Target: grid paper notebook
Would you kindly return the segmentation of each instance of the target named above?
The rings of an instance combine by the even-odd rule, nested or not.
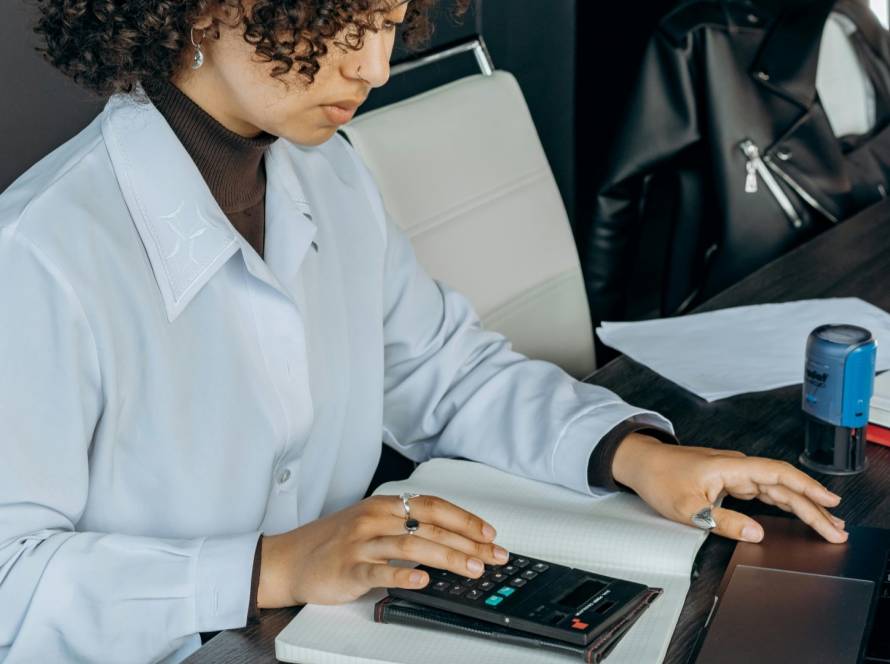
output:
[[[600,498],[590,498],[561,487],[522,478],[474,462],[438,459],[421,464],[408,480],[383,485],[374,493],[397,495],[403,492],[437,495],[481,516],[498,530],[497,542],[511,551],[664,589],[664,595],[656,600],[608,657],[609,664],[657,663],[663,660],[688,590],[694,557],[707,535],[704,531],[663,519],[636,496],[622,493]],[[455,664],[489,664],[496,661],[515,664],[556,664],[577,661],[571,656],[413,627],[374,623],[374,603],[386,594],[378,591],[345,606],[306,606],[276,638],[276,657],[281,661],[305,664]]]

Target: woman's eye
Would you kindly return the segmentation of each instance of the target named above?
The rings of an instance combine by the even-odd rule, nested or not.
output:
[[[394,31],[397,28],[399,24],[388,20],[383,21],[383,29],[388,32]]]

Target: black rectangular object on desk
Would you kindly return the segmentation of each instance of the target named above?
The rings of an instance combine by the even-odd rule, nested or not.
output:
[[[766,516],[759,518],[767,535],[760,544],[738,543],[716,594],[714,608],[700,636],[696,664],[773,663],[880,664],[890,662],[890,639],[887,635],[890,610],[890,530],[857,526],[849,527],[849,540],[844,544],[829,544],[802,522],[790,518]]]
[[[593,642],[643,605],[647,606],[659,593],[644,585],[550,563],[513,553],[505,565],[487,566],[480,579],[458,576],[453,573],[424,566],[417,567],[430,574],[430,583],[421,590],[389,589],[390,596],[416,605],[429,607],[479,621],[508,628],[519,633],[583,647]]]
[[[648,607],[664,591],[653,587],[639,602],[618,621],[599,634],[595,640],[585,646],[580,646],[553,639],[537,636],[507,627],[462,616],[458,614],[412,603],[389,595],[375,604],[375,621],[441,630],[457,634],[481,637],[503,643],[544,649],[578,656],[588,664],[599,664],[608,656],[636,621]]]

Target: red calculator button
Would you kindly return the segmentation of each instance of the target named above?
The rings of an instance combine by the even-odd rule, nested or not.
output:
[[[574,629],[581,630],[587,629],[590,625],[581,621],[576,617],[572,619],[571,627]]]

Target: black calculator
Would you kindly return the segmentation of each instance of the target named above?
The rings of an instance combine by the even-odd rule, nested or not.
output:
[[[560,565],[512,553],[505,565],[486,566],[483,576],[477,579],[456,575],[450,572],[421,565],[417,568],[428,572],[431,582],[421,590],[394,588],[388,589],[391,596],[414,603],[509,627],[529,633],[577,645],[584,646],[627,614],[651,591],[647,586]]]

